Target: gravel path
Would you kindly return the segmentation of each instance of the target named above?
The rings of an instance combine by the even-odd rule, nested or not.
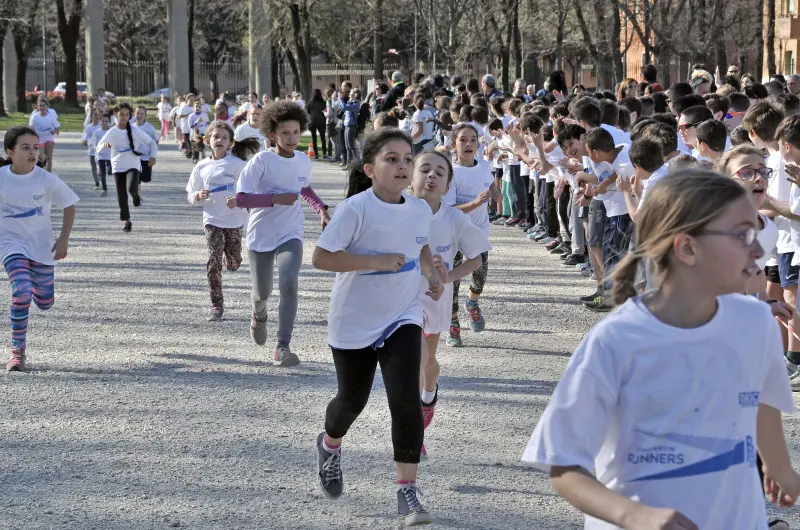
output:
[[[112,184],[108,198],[92,191],[86,151],[74,133],[59,137],[55,170],[81,197],[69,257],[57,267],[56,304],[50,312],[32,311],[28,345],[31,373],[0,376],[0,529],[298,528],[394,528],[395,504],[389,418],[382,381],[376,378],[372,400],[347,437],[343,454],[346,494],[339,502],[326,501],[317,488],[315,438],[322,428],[324,409],[337,384],[326,340],[326,314],[333,275],[312,269],[309,257],[319,233],[318,217],[307,208],[305,259],[300,281],[300,305],[293,347],[304,363],[292,370],[269,366],[276,328],[270,323],[267,347],[256,347],[249,339],[249,272],[246,261],[238,273],[225,272],[226,319],[215,324],[206,321],[209,302],[205,279],[206,249],[199,210],[188,205],[183,192],[191,167],[170,142],[164,146],[151,184],[144,185],[144,206],[133,211],[133,233],[122,234]],[[597,317],[574,301],[592,289],[592,284],[513,230],[493,227],[489,277],[483,305],[488,330],[478,335],[464,332],[464,349],[441,348],[441,401],[425,442],[431,458],[420,467],[423,501],[436,518],[434,529],[580,529],[581,517],[552,491],[545,476],[521,467],[521,452],[572,351]],[[315,163],[313,185],[333,205],[343,197],[344,173],[332,165]],[[795,461],[800,455],[798,416],[787,417],[786,427]],[[781,514],[798,527],[800,509]],[[9,289],[0,287],[0,307],[8,306]]]

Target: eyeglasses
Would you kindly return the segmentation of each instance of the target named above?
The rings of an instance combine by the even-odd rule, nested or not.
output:
[[[703,121],[700,121],[689,124],[682,124],[678,125],[678,130],[680,131],[684,131],[690,128],[695,127],[703,123]]]
[[[745,247],[750,247],[757,240],[758,231],[753,227],[749,227],[743,231],[734,231],[712,230],[703,231],[697,234],[698,236],[703,235],[724,235],[736,237],[742,240]]]
[[[754,169],[749,167],[744,167],[735,173],[737,177],[741,179],[746,181],[750,181],[754,179],[758,175],[764,179],[767,180],[771,178],[773,172],[773,168],[763,167],[758,169]]]

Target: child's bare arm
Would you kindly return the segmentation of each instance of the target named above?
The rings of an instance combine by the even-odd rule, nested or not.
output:
[[[607,488],[583,468],[576,466],[567,467],[553,466],[550,475],[552,484],[557,493],[581,512],[628,530],[654,530],[658,529],[681,530],[698,530],[697,526],[683,515],[672,509],[650,507],[636,502]]]

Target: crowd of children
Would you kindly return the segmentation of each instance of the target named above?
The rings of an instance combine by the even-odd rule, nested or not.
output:
[[[419,502],[416,482],[420,460],[428,455],[423,440],[439,399],[438,343],[444,331],[448,346],[462,346],[459,294],[460,278],[471,276],[465,307],[472,333],[487,327],[480,305],[489,272],[490,225],[520,234],[598,283],[594,292],[580,299],[590,311],[613,312],[584,336],[525,450],[523,460],[549,473],[556,491],[586,515],[586,528],[768,528],[762,493],[786,507],[800,496],[800,476],[792,470],[780,415],[793,410],[792,390],[800,390],[800,348],[797,287],[800,274],[800,100],[770,81],[771,88],[732,76],[718,80],[699,65],[688,80],[663,91],[647,66],[642,85],[626,79],[615,92],[588,92],[577,84],[570,94],[559,71],[535,97],[522,81],[513,95],[500,93],[492,76],[476,79],[421,78],[406,88],[401,74],[366,98],[374,129],[359,141],[360,90],[349,85],[347,97],[314,96],[317,131],[332,111],[344,114],[340,154],[350,163],[347,193],[332,218],[313,190],[311,158],[296,149],[311,120],[302,103],[282,100],[261,104],[255,93],[238,114],[229,97],[219,101],[212,120],[205,102],[188,93],[171,107],[166,97],[159,105],[160,134],[147,122],[144,109],[121,104],[110,114],[103,101],[91,106],[84,133],[96,188],[106,189],[106,175],[114,173],[124,230],[131,231],[128,193],[136,207],[171,123],[186,156],[196,161],[186,188],[189,204],[200,205],[208,249],[207,275],[213,321],[224,317],[221,271],[242,265],[242,227],[252,279],[250,335],[257,345],[267,342],[267,307],[277,268],[280,297],[274,364],[291,367],[301,362],[290,346],[297,310],[304,223],[299,197],[318,213],[323,230],[312,256],[313,267],[335,273],[328,322],[328,340],[339,384],[317,439],[318,483],[329,499],[343,495],[342,447],[344,437],[366,405],[378,364],[385,384],[391,418],[399,516],[406,525],[429,524],[433,517]],[[0,170],[0,251],[12,286],[10,371],[24,369],[29,301],[46,310],[53,303],[53,262],[66,256],[77,197],[58,178],[35,164],[59,124],[44,103],[31,118],[32,128],[13,128],[5,137],[7,165]],[[66,209],[60,238],[52,241],[49,211],[53,205]]]

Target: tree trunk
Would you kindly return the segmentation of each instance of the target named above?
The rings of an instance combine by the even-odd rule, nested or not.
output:
[[[770,77],[776,74],[775,39],[775,0],[766,0],[767,4],[767,23],[766,46],[768,76]],[[757,78],[758,81],[761,78]]]
[[[293,67],[293,71],[297,71],[299,75],[295,85],[299,84],[299,90],[303,95],[306,100],[310,99],[312,88],[311,63],[311,39],[309,14],[306,0],[302,0],[302,2],[293,2],[290,7],[291,19],[293,30],[293,36],[294,50],[297,62]]]
[[[279,52],[278,48],[272,43],[270,43],[271,50],[270,59],[271,64],[270,73],[271,74],[270,85],[271,97],[274,98],[278,97],[280,90],[279,77],[278,79],[279,71],[279,61],[278,63]]]
[[[193,38],[194,30],[195,0],[188,0],[187,18],[188,44],[188,61],[189,83],[189,91],[195,94],[197,94],[195,83],[194,54]]]
[[[378,80],[384,78],[383,67],[383,15],[382,11],[383,7],[383,0],[374,0],[373,17],[374,30],[373,41],[373,79]]]
[[[293,90],[297,90],[300,83],[300,79],[301,75],[298,66],[297,62],[291,50],[286,50],[285,54],[290,66],[293,76]],[[284,82],[285,85],[285,79]]]
[[[17,66],[16,70],[17,76],[16,84],[17,106],[18,112],[27,113],[28,109],[27,101],[25,92],[26,76],[28,67],[29,39],[29,28],[21,23],[12,29],[14,36],[14,44],[17,57]]]
[[[612,31],[610,41],[610,50],[613,66],[613,77],[612,82],[614,86],[623,80],[627,76],[623,69],[622,53],[620,48],[620,44],[622,39],[621,34],[621,30],[620,11],[617,7],[615,0],[611,0],[610,3],[612,22]]]
[[[64,0],[56,0],[57,12],[57,27],[65,59],[66,70],[65,75],[65,105],[78,106],[77,90],[78,73],[77,68],[77,50],[83,7],[83,0],[73,0],[72,7],[68,18],[64,4]]]
[[[3,47],[9,26],[8,22],[0,21],[0,116],[4,117],[8,115],[5,105],[5,99],[4,95],[5,91],[4,66]]]
[[[564,31],[564,23],[561,21],[563,20],[559,15],[559,23],[556,29],[556,42],[555,46],[556,68],[558,70],[563,70],[564,66],[563,61],[563,53]]]
[[[522,77],[522,60],[521,37],[519,25],[519,2],[515,1],[513,5],[511,14],[513,22],[513,43],[514,65],[514,76],[515,80]]]

